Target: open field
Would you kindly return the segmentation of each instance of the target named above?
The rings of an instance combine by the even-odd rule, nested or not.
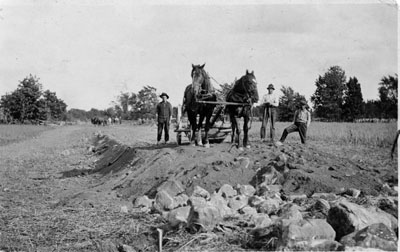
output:
[[[15,142],[22,141],[26,139],[33,138],[37,136],[44,131],[49,130],[49,127],[44,126],[30,125],[6,125],[0,124],[0,146],[9,144]]]
[[[343,145],[348,145],[376,147],[388,147],[392,145],[397,132],[397,123],[340,123],[312,122],[307,133],[307,137],[310,143],[314,142],[321,143]],[[156,136],[156,125],[142,126],[134,126],[132,125],[124,124],[111,127],[99,127],[98,129],[106,134],[115,136],[119,141],[129,145],[136,144],[142,142],[151,143],[155,142]],[[259,140],[259,130],[261,126],[261,122],[253,122],[252,127],[249,132],[250,139]],[[291,122],[278,122],[276,125],[276,140],[279,139],[285,127],[289,126]],[[138,136],[134,132],[136,127],[148,127],[148,133],[142,136]],[[287,141],[290,142],[301,142],[298,133],[293,133],[288,136]],[[175,134],[173,131],[174,127],[171,125],[170,136],[170,140],[175,142]],[[123,129],[122,136],[115,133],[115,129]],[[230,141],[230,137],[226,137],[226,141]]]
[[[228,151],[230,145],[226,142],[207,149],[185,145],[178,148],[174,143],[175,136],[172,126],[170,132],[172,143],[161,147],[155,147],[156,125],[134,126],[126,124],[103,127],[88,125],[61,126],[55,127],[6,125],[0,126],[0,220],[0,251],[113,251],[106,249],[108,242],[112,244],[126,244],[143,251],[155,251],[157,247],[155,227],[165,224],[160,216],[136,213],[132,211],[132,200],[143,191],[151,191],[155,184],[170,176],[178,176],[184,180],[193,178],[198,169],[210,172],[210,176],[205,176],[198,184],[210,190],[224,182],[241,183],[252,176],[250,168],[238,174],[238,157],[247,156],[254,162],[254,166],[269,162],[268,158],[280,152],[268,143],[261,143],[258,139],[260,122],[253,122],[250,137],[253,147],[241,154],[238,150]],[[396,132],[396,124],[312,123],[309,130],[309,141],[307,146],[301,146],[297,133],[290,134],[284,148],[280,150],[292,153],[308,165],[311,175],[320,176],[321,181],[327,181],[321,188],[304,185],[298,193],[314,190],[337,190],[350,185],[359,186],[364,192],[379,193],[377,186],[388,178],[397,180],[397,158],[390,160],[390,148]],[[135,147],[135,158],[138,169],[131,167],[129,171],[107,175],[101,174],[88,174],[94,169],[99,158],[91,150],[93,135],[99,132],[129,146]],[[240,236],[236,233],[219,236],[206,243],[193,242],[193,237],[181,230],[174,233],[166,233],[165,251],[175,251],[183,247],[187,250],[191,249],[226,250],[242,250],[246,236]],[[279,136],[288,123],[278,123],[276,131]],[[221,163],[224,170],[213,170],[208,164]],[[336,180],[325,176],[329,168],[334,170]],[[181,172],[177,167],[188,169],[186,173]],[[290,191],[295,189],[288,187],[284,188]],[[373,176],[381,178],[375,181]]]

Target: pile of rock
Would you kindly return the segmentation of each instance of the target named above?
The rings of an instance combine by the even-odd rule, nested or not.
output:
[[[397,251],[397,218],[375,206],[365,207],[351,202],[351,198],[359,195],[345,196],[330,194],[318,193],[311,196],[293,196],[285,197],[280,193],[281,187],[273,182],[279,180],[279,172],[272,170],[265,173],[263,181],[259,185],[257,189],[250,185],[238,185],[233,187],[227,183],[211,194],[206,190],[198,186],[194,190],[191,196],[184,194],[184,189],[180,182],[175,180],[168,181],[160,186],[154,199],[143,196],[136,199],[133,205],[140,211],[161,213],[172,228],[184,227],[194,231],[202,231],[211,232],[217,227],[222,226],[229,220],[234,220],[247,228],[251,238],[247,246],[254,249],[281,249],[330,251],[348,249],[369,248]],[[397,202],[393,202],[392,207],[397,210]]]

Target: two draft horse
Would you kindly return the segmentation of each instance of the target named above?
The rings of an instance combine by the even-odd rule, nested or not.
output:
[[[217,99],[214,89],[210,81],[210,77],[204,69],[205,64],[201,65],[192,65],[192,72],[191,70],[192,83],[187,86],[184,93],[182,113],[183,115],[187,111],[188,118],[192,129],[190,143],[191,141],[192,146],[195,146],[195,134],[197,129],[197,143],[199,146],[203,146],[201,128],[202,128],[203,120],[206,119],[204,130],[205,132],[204,142],[207,149],[209,145],[208,133],[210,128],[210,120],[212,116],[215,104],[205,104],[198,101],[211,101],[215,102]],[[197,123],[197,117],[199,114],[199,120]]]
[[[250,119],[251,115],[252,104],[257,103],[259,99],[257,84],[256,78],[253,70],[250,74],[246,69],[246,74],[239,79],[235,82],[233,87],[228,93],[226,97],[227,102],[241,103],[244,105],[226,105],[226,112],[229,114],[232,128],[231,138],[232,144],[237,143],[239,149],[242,150],[244,145],[246,148],[250,148],[248,136],[249,124]],[[243,118],[243,139],[241,139],[240,118],[244,117]]]

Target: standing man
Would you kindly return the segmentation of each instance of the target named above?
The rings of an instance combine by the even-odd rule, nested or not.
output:
[[[169,140],[169,126],[171,117],[173,112],[171,104],[166,100],[170,98],[169,97],[166,93],[162,93],[159,97],[163,99],[162,100],[158,105],[157,103],[158,130],[157,139],[157,144],[161,144],[161,138],[163,129],[164,127],[164,136],[165,142],[166,144]]]
[[[295,111],[294,118],[294,124],[291,125],[284,129],[283,133],[281,137],[280,141],[276,142],[276,146],[281,146],[285,140],[288,134],[298,131],[301,139],[301,143],[304,144],[306,143],[306,133],[311,121],[311,115],[307,108],[308,108],[307,102],[303,100],[300,103],[299,109]]]
[[[266,128],[268,121],[269,118],[270,120],[270,136],[272,143],[274,140],[275,132],[276,110],[279,104],[279,100],[275,93],[274,92],[275,89],[272,83],[267,86],[268,92],[267,94],[263,96],[262,102],[263,108],[263,116],[262,125],[260,131],[260,136],[262,141],[265,141],[266,133]]]

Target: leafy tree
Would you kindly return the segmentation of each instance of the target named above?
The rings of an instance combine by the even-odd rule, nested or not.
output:
[[[42,105],[40,98],[42,94],[42,86],[39,82],[39,79],[35,76],[30,75],[22,80],[18,86],[16,90],[9,94],[2,96],[0,105],[6,113],[14,119],[19,121],[22,123],[26,120],[34,121],[39,119],[41,111]]]
[[[91,118],[90,117],[86,111],[81,109],[69,109],[67,113],[67,120],[72,121],[78,120],[82,121],[86,121]]]
[[[394,77],[390,75],[386,77],[386,76],[382,78],[380,84],[379,82],[380,87],[378,88],[380,101],[381,104],[380,104],[382,112],[382,117],[389,118],[397,118],[398,90],[398,77],[396,73]]]
[[[363,117],[366,118],[380,118],[381,116],[380,101],[376,100],[366,100],[368,101],[363,104],[363,110],[364,112]]]
[[[46,113],[47,114],[46,119],[51,119],[60,120],[65,119],[66,111],[67,106],[65,102],[57,97],[55,92],[51,92],[50,90],[46,90],[43,94],[43,101],[41,102],[41,106]]]
[[[116,113],[115,109],[113,108],[115,107],[110,107],[106,109],[105,113],[107,117],[113,117],[111,118],[115,117]]]
[[[144,118],[155,118],[156,111],[156,107],[158,103],[158,97],[156,93],[156,88],[148,85],[142,88],[138,93],[135,98],[136,102],[133,106],[133,111],[132,111],[134,119],[146,117]]]
[[[340,120],[341,118],[344,93],[346,89],[346,79],[345,72],[338,66],[332,66],[323,76],[319,76],[315,83],[316,87],[316,92],[310,97],[314,104],[315,112],[318,117],[325,118],[329,120]]]
[[[130,107],[133,108],[138,100],[137,95],[138,94],[126,92],[124,93],[121,92],[117,99],[117,102],[113,102],[115,103],[114,109],[119,113],[117,113],[120,117],[121,115],[123,119],[130,119],[131,116],[129,110]]]
[[[353,78],[350,78],[346,85],[348,87],[345,91],[344,103],[343,108],[343,118],[347,121],[353,121],[358,118],[363,114],[363,106],[364,104],[361,90],[361,86],[356,77],[351,77]]]
[[[279,115],[278,120],[281,121],[292,121],[294,116],[295,110],[297,109],[297,105],[303,100],[305,101],[306,99],[304,95],[300,95],[298,92],[294,92],[294,90],[290,87],[282,86],[281,91],[283,94],[279,99],[279,105],[278,107],[279,111]]]

